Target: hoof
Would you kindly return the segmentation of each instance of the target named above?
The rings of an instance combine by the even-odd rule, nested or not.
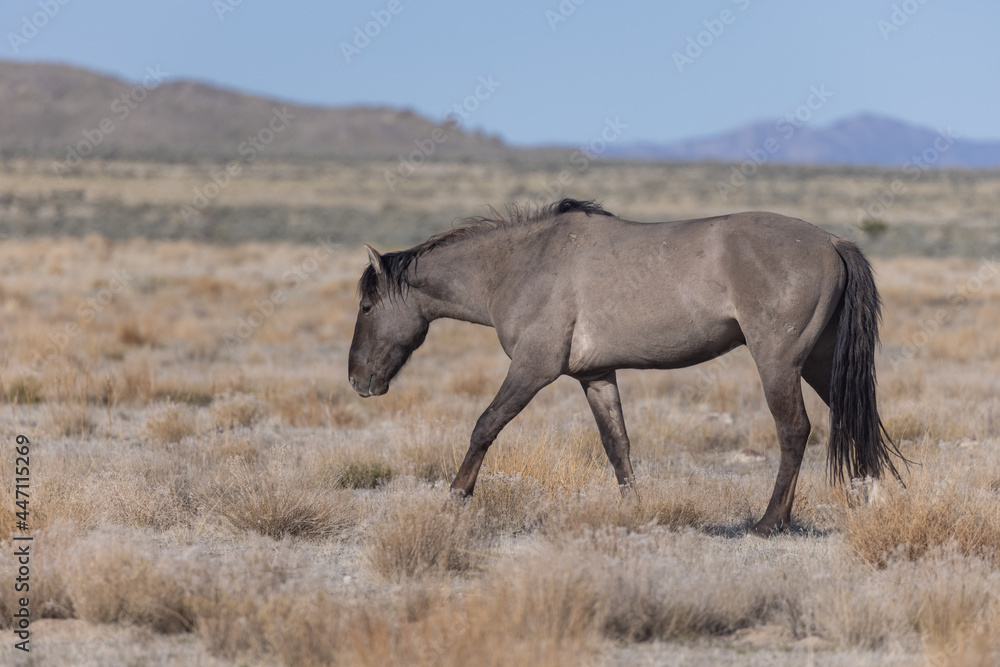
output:
[[[639,492],[636,483],[635,478],[634,477],[623,483],[619,483],[619,489],[621,498],[626,499],[630,499],[641,500]]]
[[[757,523],[748,531],[748,535],[760,538],[766,539],[787,530],[787,524],[783,523],[777,523],[765,522],[763,519]]]
[[[461,489],[452,488],[449,492],[449,500],[459,503],[464,503],[470,501],[472,496],[468,493]]]

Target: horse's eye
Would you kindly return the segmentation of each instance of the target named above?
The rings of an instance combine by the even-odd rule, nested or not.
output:
[[[362,305],[361,310],[362,314],[366,315],[371,313],[372,309],[373,309],[371,305]]]

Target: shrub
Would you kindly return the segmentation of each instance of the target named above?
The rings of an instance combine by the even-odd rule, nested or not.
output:
[[[488,544],[486,533],[482,531],[469,505],[434,494],[423,494],[403,500],[373,529],[367,552],[368,562],[375,571],[387,579],[395,581],[429,575],[473,570],[482,564]]]
[[[221,498],[218,502],[218,511],[234,529],[241,531],[249,530],[277,539],[287,536],[321,538],[345,529],[358,520],[358,508],[348,492],[335,493],[304,484],[299,476],[280,470],[275,463],[265,466],[251,463],[242,458],[233,458],[228,463],[229,478],[223,488]]]
[[[380,461],[349,461],[338,477],[338,485],[343,488],[358,489],[372,489],[392,479],[393,472],[389,465]]]

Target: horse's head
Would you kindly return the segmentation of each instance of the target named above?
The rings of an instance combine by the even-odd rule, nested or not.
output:
[[[430,321],[424,316],[407,280],[407,276],[412,258],[403,253],[389,253],[384,257],[367,244],[370,264],[363,273],[360,283],[361,300],[349,357],[349,378],[351,386],[362,397],[385,394],[391,381],[408,359],[411,353],[423,343]]]

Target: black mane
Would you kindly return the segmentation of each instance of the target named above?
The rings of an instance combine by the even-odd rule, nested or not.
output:
[[[593,201],[581,201],[569,198],[565,198],[556,204],[549,205],[547,208],[554,209],[553,215],[558,215],[566,213],[578,211],[583,212],[589,216],[594,214],[614,217],[614,214],[607,211],[598,203]]]
[[[476,216],[463,219],[459,226],[431,237],[423,243],[407,250],[385,253],[381,257],[384,275],[384,287],[380,287],[380,281],[371,264],[366,267],[359,282],[359,292],[362,297],[378,303],[386,291],[389,296],[402,295],[407,287],[406,276],[409,267],[425,254],[437,248],[451,243],[459,239],[478,236],[493,230],[525,225],[546,221],[567,213],[581,212],[587,215],[615,216],[601,207],[597,202],[565,198],[558,202],[534,208],[529,205],[507,204],[502,212],[490,206],[490,216]]]

